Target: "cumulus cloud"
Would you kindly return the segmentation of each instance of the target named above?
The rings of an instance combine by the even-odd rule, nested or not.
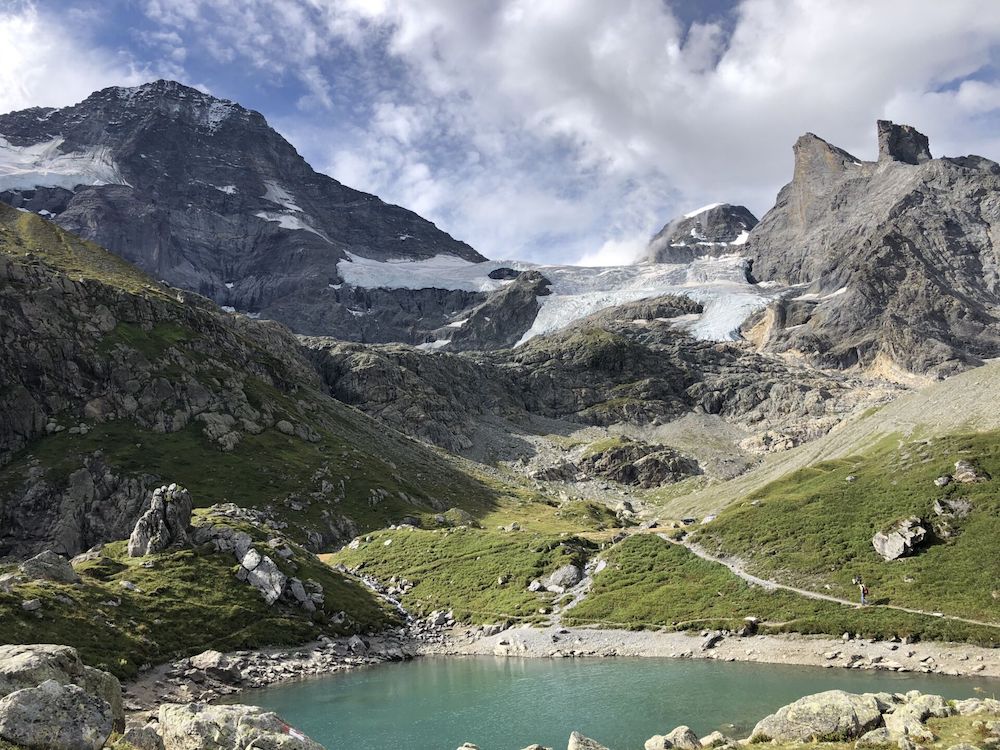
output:
[[[1000,42],[1000,4],[966,0],[914,4],[911,0],[735,0],[728,9],[691,20],[694,5],[675,13],[669,0],[297,0],[145,0],[139,4],[152,25],[148,43],[162,47],[162,60],[191,65],[186,51],[201,50],[221,72],[233,66],[252,69],[264,88],[294,82],[300,90],[290,111],[264,112],[319,167],[346,183],[416,210],[492,257],[522,256],[535,260],[605,262],[628,260],[641,250],[643,240],[677,213],[714,200],[746,204],[759,216],[791,173],[791,143],[810,130],[866,159],[875,155],[874,120],[883,116],[916,125],[930,136],[933,152],[1000,155],[1000,87],[992,67]],[[108,54],[82,81],[100,79],[120,61]],[[219,74],[213,87],[225,94],[225,75]]]
[[[59,15],[43,13],[32,3],[10,3],[0,7],[0,113],[35,106],[64,106],[78,102],[94,91],[112,85],[133,85],[151,77],[149,70],[137,66],[129,56],[93,48],[82,40],[79,28],[69,29]]]

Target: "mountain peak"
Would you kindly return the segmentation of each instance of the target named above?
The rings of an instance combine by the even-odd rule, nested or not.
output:
[[[933,158],[930,152],[928,138],[910,125],[898,125],[888,120],[877,120],[877,129],[879,153],[878,158],[880,162],[889,160],[911,164],[918,164],[928,161]]]
[[[666,224],[650,241],[647,254],[647,260],[658,263],[684,263],[706,255],[714,256],[735,252],[746,242],[750,231],[757,223],[757,218],[744,206],[725,203],[713,203],[675,218]]]

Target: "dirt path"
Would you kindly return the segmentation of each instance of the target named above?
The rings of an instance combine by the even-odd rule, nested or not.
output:
[[[699,558],[724,566],[734,574],[751,584],[760,586],[768,590],[785,590],[807,598],[827,601],[843,605],[857,607],[858,603],[833,596],[795,587],[759,577],[746,571],[741,560],[733,558],[718,557],[709,553],[697,544],[670,539],[666,534],[658,534],[662,539],[684,547]],[[888,604],[873,604],[867,606],[878,607],[926,616],[938,617],[974,625],[1000,629],[1000,624],[976,620],[934,612]]]

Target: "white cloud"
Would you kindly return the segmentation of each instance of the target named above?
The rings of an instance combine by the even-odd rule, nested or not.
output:
[[[223,96],[227,65],[253,70],[264,90],[295,78],[301,87],[297,111],[265,112],[316,165],[346,183],[416,210],[492,257],[519,255],[536,260],[601,262],[627,256],[672,216],[710,201],[744,203],[760,215],[791,173],[791,145],[802,132],[815,132],[863,158],[875,155],[874,120],[882,116],[914,124],[930,136],[933,153],[1000,155],[1000,86],[989,68],[1000,46],[1000,4],[968,0],[917,3],[908,0],[742,0],[716,22],[680,23],[664,0],[214,0],[144,0],[141,6],[154,26],[145,39],[159,52],[158,70],[180,70],[198,49],[219,67],[211,82]],[[82,50],[74,38],[29,13],[0,15],[0,104],[67,103],[103,85],[134,80],[131,63],[102,50]]]
[[[36,106],[63,106],[79,102],[94,91],[112,85],[133,85],[149,78],[149,72],[136,66],[130,58],[89,47],[81,41],[80,29],[71,30],[63,26],[58,17],[42,13],[33,4],[18,4],[0,10],[0,113]]]
[[[791,173],[791,146],[798,135],[810,130],[863,156],[874,156],[874,119],[888,115],[926,129],[937,152],[953,148],[998,154],[994,115],[1000,102],[997,84],[967,81],[951,92],[935,94],[941,87],[989,64],[1000,40],[1000,5],[965,0],[921,4],[917,13],[911,0],[746,0],[738,5],[730,32],[709,22],[683,29],[661,0],[575,0],[480,2],[386,0],[364,9],[345,3],[324,3],[328,12],[373,43],[388,36],[388,53],[405,63],[409,78],[390,91],[363,137],[343,143],[328,160],[334,170],[347,161],[370,164],[359,183],[397,201],[419,206],[492,256],[513,243],[538,254],[559,252],[545,242],[550,238],[563,253],[580,253],[588,260],[626,257],[636,242],[684,208],[714,200],[745,203],[761,214]],[[450,159],[439,160],[409,127],[414,122],[446,132],[478,152],[477,169],[467,171]],[[421,187],[436,186],[428,194],[416,195],[405,166],[415,162],[430,166]],[[483,203],[489,194],[512,201],[506,218]],[[527,217],[514,215],[526,190],[533,198]],[[560,157],[535,161],[547,148]],[[404,116],[386,119],[384,109]],[[656,189],[636,189],[644,181]]]

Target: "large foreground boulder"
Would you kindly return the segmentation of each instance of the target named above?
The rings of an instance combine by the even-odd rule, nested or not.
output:
[[[137,521],[128,541],[128,554],[132,557],[140,557],[163,550],[172,546],[185,545],[189,543],[188,530],[190,524],[193,505],[190,493],[185,489],[175,484],[158,488],[153,492],[150,507]]]
[[[856,738],[882,724],[882,716],[877,699],[868,695],[854,695],[841,690],[832,690],[801,698],[760,721],[755,727],[750,738],[755,741],[774,740],[781,742],[838,741]]]
[[[48,680],[64,685],[73,684],[109,705],[115,730],[123,730],[125,723],[121,686],[117,678],[108,673],[83,665],[75,649],[68,646],[48,644],[9,644],[0,646],[0,696],[5,696],[16,691],[37,687]]]
[[[927,531],[920,518],[914,516],[900,520],[891,525],[886,531],[876,533],[872,540],[873,547],[887,561],[896,559],[910,554],[923,543],[927,535]]]
[[[21,747],[48,750],[99,750],[111,734],[114,722],[112,709],[108,702],[72,684],[61,684],[55,680],[48,680],[37,686],[15,691],[0,699],[0,738]]]
[[[188,704],[161,704],[159,711],[159,724],[165,750],[234,750],[253,747],[257,750],[324,750],[323,746],[288,725],[275,714],[258,707],[242,705],[212,705],[192,703]]]

